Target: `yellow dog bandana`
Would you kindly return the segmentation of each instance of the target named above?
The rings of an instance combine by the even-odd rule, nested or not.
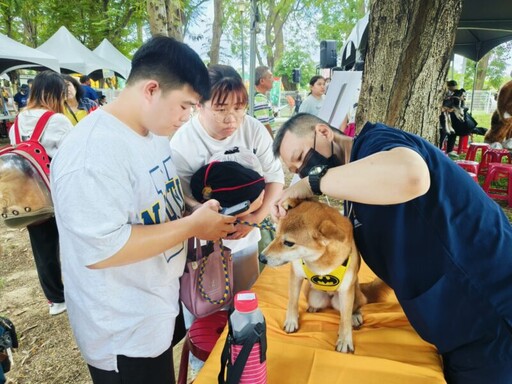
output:
[[[301,260],[304,273],[311,284],[317,289],[322,291],[331,292],[336,291],[341,283],[347,270],[350,263],[350,256],[343,264],[332,271],[328,274],[324,275],[318,275],[311,271],[307,266],[303,260]]]

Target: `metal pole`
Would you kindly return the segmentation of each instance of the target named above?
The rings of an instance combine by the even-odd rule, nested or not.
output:
[[[251,19],[250,42],[250,51],[249,84],[249,115],[252,116],[254,115],[254,110],[255,76],[256,52],[256,35],[258,31],[258,19],[257,0],[251,0]]]
[[[242,78],[245,83],[245,67],[244,48],[244,39],[243,20],[243,11],[244,10],[240,9],[240,19],[241,39],[241,44],[242,64]]]
[[[478,61],[476,61],[475,64],[474,77],[472,93],[470,108],[470,113],[474,112],[473,111],[473,107],[475,92],[476,81],[477,77]]]

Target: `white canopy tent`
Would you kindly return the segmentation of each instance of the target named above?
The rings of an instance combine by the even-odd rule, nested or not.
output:
[[[67,73],[79,73],[88,75],[97,70],[107,69],[115,71],[115,65],[112,63],[98,56],[86,47],[67,30],[63,25],[57,32],[44,43],[36,49],[40,51],[55,56],[59,62],[62,72]]]
[[[115,67],[113,70],[125,79],[127,79],[129,75],[131,68],[131,61],[126,57],[110,43],[107,39],[103,39],[103,40],[93,52],[100,57],[112,63]]]
[[[28,67],[44,67],[52,70],[56,72],[60,72],[59,62],[56,57],[19,43],[3,34],[0,34],[0,74],[14,69]]]
[[[368,32],[369,14],[367,13],[364,17],[359,20],[354,27],[341,50],[341,67],[345,68],[353,66],[357,61],[363,61],[368,38]]]

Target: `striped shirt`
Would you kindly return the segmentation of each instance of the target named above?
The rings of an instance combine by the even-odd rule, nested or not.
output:
[[[272,129],[274,125],[274,116],[272,107],[267,98],[264,94],[257,92],[254,99],[254,117],[258,120],[264,125],[269,124]]]

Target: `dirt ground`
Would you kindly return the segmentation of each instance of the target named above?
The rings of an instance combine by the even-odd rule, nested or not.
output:
[[[20,347],[14,351],[14,365],[7,375],[7,384],[92,384],[86,365],[81,356],[73,337],[66,312],[56,316],[49,316],[47,303],[38,280],[27,231],[23,230],[7,228],[0,221],[0,315],[10,318],[15,325],[19,340]],[[175,371],[177,375],[181,353],[181,343],[174,348]]]
[[[8,228],[0,223],[0,246],[2,255],[0,259],[0,315],[9,317],[15,324],[19,339],[20,348],[14,352],[14,365],[7,375],[8,383],[24,384],[63,383],[90,384],[90,380],[86,366],[81,357],[73,338],[66,313],[51,318],[48,313],[48,305],[40,287],[26,229],[21,230]]]

